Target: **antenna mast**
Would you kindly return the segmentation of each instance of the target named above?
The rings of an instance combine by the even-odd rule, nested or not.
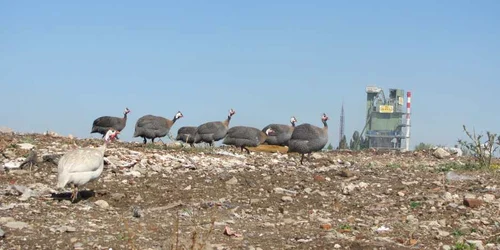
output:
[[[342,101],[341,111],[340,118],[339,135],[339,147],[341,146],[340,143],[342,140],[345,134],[344,132],[345,124],[344,106],[344,101]]]

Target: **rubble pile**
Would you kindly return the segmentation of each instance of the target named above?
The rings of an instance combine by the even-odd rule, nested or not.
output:
[[[69,202],[70,189],[56,191],[57,163],[62,155],[69,150],[81,147],[97,147],[103,142],[96,139],[79,139],[51,134],[30,134],[0,133],[0,249],[170,249],[177,244],[189,249],[194,244],[205,249],[470,249],[465,246],[481,249],[500,249],[500,172],[480,170],[463,171],[457,168],[470,160],[452,150],[436,149],[429,152],[331,151],[313,153],[303,166],[299,164],[299,155],[255,150],[249,155],[231,147],[199,148],[180,147],[176,144],[143,145],[139,143],[118,142],[109,145],[105,155],[105,169],[99,179],[83,188],[76,203]]]

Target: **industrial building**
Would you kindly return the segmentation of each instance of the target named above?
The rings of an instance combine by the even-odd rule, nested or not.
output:
[[[366,138],[369,148],[394,150],[409,151],[410,139],[410,118],[411,92],[406,92],[406,106],[405,103],[405,92],[401,89],[389,89],[389,94],[387,97],[381,88],[374,86],[368,86],[366,89],[367,96],[366,103],[366,123],[361,133]]]

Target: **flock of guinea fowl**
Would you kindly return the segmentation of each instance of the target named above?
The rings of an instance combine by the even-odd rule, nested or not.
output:
[[[322,150],[328,141],[328,117],[325,113],[320,117],[324,127],[315,126],[308,123],[297,125],[297,119],[292,116],[290,120],[291,125],[279,124],[269,124],[262,129],[246,126],[237,126],[229,127],[231,118],[236,112],[231,108],[227,117],[224,121],[207,122],[197,126],[185,126],[178,129],[176,140],[190,144],[193,148],[195,143],[207,143],[212,147],[214,142],[222,140],[223,144],[236,146],[250,153],[247,147],[256,147],[261,144],[288,146],[288,152],[296,152],[301,154],[300,164],[303,164],[305,154],[309,155],[313,152]],[[71,200],[75,201],[78,195],[78,188],[98,178],[102,173],[104,166],[104,154],[108,143],[114,141],[125,127],[130,110],[126,107],[123,117],[103,116],[94,120],[91,133],[102,133],[105,143],[97,148],[82,148],[67,152],[60,159],[58,165],[58,173],[57,188],[62,189],[68,185],[72,186]],[[166,136],[175,122],[184,116],[179,110],[172,120],[160,116],[150,115],[145,115],[138,119],[135,126],[134,137],[142,137],[145,145],[150,138],[154,144],[154,139]]]

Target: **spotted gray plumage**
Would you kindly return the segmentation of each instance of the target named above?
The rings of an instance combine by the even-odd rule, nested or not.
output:
[[[266,143],[270,145],[288,146],[288,143],[292,135],[293,131],[295,127],[295,123],[297,122],[296,118],[292,116],[290,120],[291,126],[290,125],[280,124],[270,124],[263,128],[261,132],[265,132],[268,128],[271,128],[274,132],[274,134],[268,136],[265,142]]]
[[[195,138],[195,143],[205,142],[210,144],[210,146],[213,146],[213,143],[222,139],[226,136],[229,126],[231,118],[235,113],[234,109],[230,109],[228,117],[225,121],[216,121],[204,123],[197,127]]]
[[[163,117],[151,115],[146,115],[138,119],[137,123],[136,121],[134,136],[132,137],[142,137],[144,141],[146,145],[147,139],[151,139],[153,144],[155,138],[161,138],[167,135],[173,125],[179,118],[183,117],[183,115],[179,110],[172,120],[167,119]]]
[[[125,127],[127,122],[128,113],[130,113],[130,111],[127,107],[125,110],[122,118],[118,117],[108,116],[103,116],[98,118],[94,120],[93,125],[91,130],[91,134],[93,133],[97,133],[101,134],[104,138],[105,135],[109,129],[113,129],[121,132]]]
[[[195,126],[186,126],[179,128],[176,138],[177,141],[183,141],[181,142],[189,143],[191,147],[194,147],[195,138],[197,127]]]
[[[327,123],[328,117],[324,113],[321,119],[323,123],[323,128],[318,127],[307,123],[296,126],[289,141],[289,147],[288,152],[296,152],[301,154],[301,158],[300,163],[303,164],[304,157],[305,153],[310,155],[313,151],[314,152],[322,150],[328,141],[328,127]]]
[[[229,129],[226,136],[223,141],[223,144],[229,145],[233,145],[241,148],[242,152],[244,148],[249,155],[250,152],[247,147],[256,147],[264,142],[268,136],[268,135],[273,133],[272,129],[266,129],[266,133],[256,128],[244,126],[236,126]]]

